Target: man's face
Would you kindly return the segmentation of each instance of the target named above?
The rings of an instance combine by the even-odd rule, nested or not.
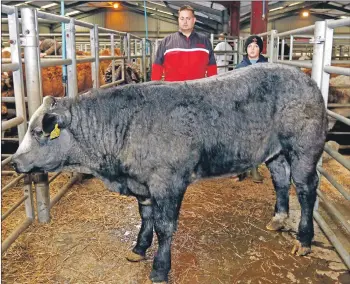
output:
[[[192,31],[194,27],[196,20],[196,19],[193,14],[192,11],[186,10],[184,10],[179,13],[179,17],[178,19],[179,23],[179,27],[182,32],[185,32]]]
[[[253,42],[249,44],[247,48],[247,52],[249,60],[250,59],[256,59],[258,58],[260,53],[260,49],[258,45],[255,43]]]

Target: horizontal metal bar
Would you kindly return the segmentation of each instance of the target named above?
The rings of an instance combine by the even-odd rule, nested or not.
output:
[[[279,33],[278,33],[274,36],[279,37],[281,37],[279,38],[290,35],[294,35],[301,34],[306,32],[313,31],[315,27],[315,25],[311,25],[306,27],[295,29],[290,31]]]
[[[7,121],[3,121],[1,125],[2,127],[2,131],[4,131],[11,128],[16,126],[20,124],[24,121],[23,117],[16,117]]]
[[[50,202],[50,208],[52,208],[62,197],[71,187],[76,182],[80,179],[80,176],[78,175],[74,175],[67,184],[59,190],[55,196],[54,196]]]
[[[102,60],[107,60],[120,59],[124,57],[122,56],[100,56],[99,58],[100,62]]]
[[[346,26],[350,25],[350,17],[348,17],[344,19],[334,20],[330,20],[326,21],[326,24],[328,28],[334,28]]]
[[[142,40],[142,38],[132,34],[130,34],[130,38],[135,39]]]
[[[49,179],[48,183],[50,184],[50,183],[58,177],[61,173],[62,172],[59,172],[57,173]]]
[[[2,141],[8,141],[19,142],[19,138],[13,137],[4,137],[6,138],[1,138]]]
[[[328,134],[337,135],[350,135],[350,132],[334,132],[330,131],[332,132],[328,132]]]
[[[24,196],[16,202],[10,209],[1,216],[1,221],[5,220],[8,216],[20,206],[28,197],[29,196]]]
[[[78,65],[79,63],[94,62],[95,60],[95,58],[93,57],[89,57],[81,58],[77,57],[76,61]]]
[[[330,103],[326,106],[330,108],[336,107],[339,108],[346,107],[350,107],[350,103],[341,104],[337,103]]]
[[[14,103],[15,101],[15,97],[1,97],[1,101],[7,103]],[[28,101],[27,97],[24,98],[25,102],[26,102]]]
[[[9,14],[13,14],[15,10],[15,8],[11,6],[3,5],[1,5],[1,13]]]
[[[85,22],[77,20],[75,20],[75,25],[77,25],[82,27],[91,28],[89,29],[94,28],[94,24],[92,24]]]
[[[324,66],[324,71],[328,73],[330,73],[342,75],[350,76],[350,68],[339,67],[333,66]]]
[[[323,206],[334,216],[347,231],[349,234],[350,232],[350,226],[347,222],[343,216],[335,207],[323,193],[319,190],[317,190],[317,195],[324,201]]]
[[[316,221],[329,240],[335,248],[337,251],[339,255],[344,262],[346,266],[350,269],[350,255],[343,246],[338,239],[334,233],[321,216],[317,211],[314,211],[313,216]]]
[[[318,166],[317,169],[336,189],[346,198],[344,199],[350,200],[350,194],[345,190],[343,186],[336,181],[333,176],[328,173],[323,167]]]
[[[51,20],[63,23],[68,23],[70,22],[70,18],[53,14],[40,11],[37,11],[38,18],[47,19],[47,20]]]
[[[5,158],[10,157],[13,155],[11,154],[1,154],[2,159],[4,156]]]
[[[1,253],[3,254],[11,245],[19,236],[22,232],[26,230],[33,222],[33,219],[29,218],[26,218],[24,222],[17,226],[11,234],[2,242],[1,249]]]
[[[1,173],[1,175],[13,175],[17,173],[14,171],[8,171],[2,170]]]
[[[294,61],[284,60],[278,60],[275,62],[284,64],[288,65],[311,69],[312,67],[312,63],[308,63],[303,61],[293,60]]]
[[[42,68],[54,66],[69,65],[73,64],[71,59],[59,59],[57,60],[41,60],[40,65]]]
[[[345,159],[342,155],[337,152],[338,151],[333,150],[326,144],[324,148],[324,151],[328,153],[331,156],[337,161],[350,171],[350,160]]]
[[[335,118],[340,121],[344,123],[345,124],[350,126],[350,119],[347,118],[334,112],[327,109],[327,114],[332,117]]]
[[[8,157],[2,161],[1,162],[1,166],[3,167],[8,164],[11,160],[12,159],[12,155]]]
[[[123,80],[125,79],[121,79],[107,84],[101,85],[100,88],[106,88],[114,86],[119,84],[125,81]]]
[[[2,64],[1,67],[2,70],[0,71],[3,72],[15,71],[19,69],[19,64],[17,63],[9,63],[7,64]]]
[[[25,177],[25,174],[22,174],[20,175],[14,179],[12,181],[2,188],[1,193],[2,194],[7,191],[11,188],[22,179]]]
[[[103,32],[115,34],[120,35],[125,35],[128,33],[124,32],[118,31],[106,28],[100,27],[98,27],[98,30]]]

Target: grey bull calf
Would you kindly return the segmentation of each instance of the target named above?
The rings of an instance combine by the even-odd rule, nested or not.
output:
[[[106,90],[96,90],[75,99],[64,98],[59,100],[49,97],[45,98],[44,103],[31,118],[28,131],[18,150],[13,157],[13,164],[18,172],[73,170],[91,174],[103,180],[110,190],[134,196],[138,199],[142,224],[136,245],[127,257],[132,261],[139,261],[145,258],[146,250],[151,246],[154,228],[160,243],[154,261],[150,279],[155,283],[167,281],[171,265],[171,245],[173,233],[176,229],[181,203],[188,185],[199,178],[239,173],[265,162],[271,173],[277,197],[274,215],[266,228],[273,230],[281,229],[288,215],[289,205],[289,191],[291,178],[295,184],[301,208],[301,218],[296,243],[292,252],[301,255],[309,253],[313,236],[313,211],[318,181],[316,165],[322,153],[326,137],[327,121],[324,101],[318,88],[313,80],[295,68],[274,64],[258,64],[254,66],[233,71],[222,75],[194,81],[166,83],[150,83],[124,86]]]

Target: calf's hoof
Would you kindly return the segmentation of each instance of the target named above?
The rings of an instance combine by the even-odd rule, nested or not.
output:
[[[133,262],[139,262],[143,260],[145,260],[145,256],[140,255],[135,253],[136,252],[131,251],[127,254],[126,258],[128,261]]]
[[[288,217],[289,216],[285,213],[277,213],[270,221],[266,226],[267,229],[272,231],[276,231],[281,229],[285,227],[285,222]]]
[[[160,271],[152,270],[151,275],[150,273],[150,278],[152,282],[152,283],[156,283],[167,284],[168,280],[168,271]]]
[[[299,256],[304,256],[310,253],[311,251],[311,247],[303,247],[301,243],[297,240],[294,245],[292,250],[291,253],[296,255]]]

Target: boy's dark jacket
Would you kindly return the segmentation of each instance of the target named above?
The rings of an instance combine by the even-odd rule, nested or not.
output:
[[[251,65],[252,65],[247,55],[246,54],[243,58],[243,60],[237,65],[236,65],[235,69],[241,68],[244,67]],[[267,58],[266,58],[262,55],[260,53],[257,63],[264,63],[268,62]]]

